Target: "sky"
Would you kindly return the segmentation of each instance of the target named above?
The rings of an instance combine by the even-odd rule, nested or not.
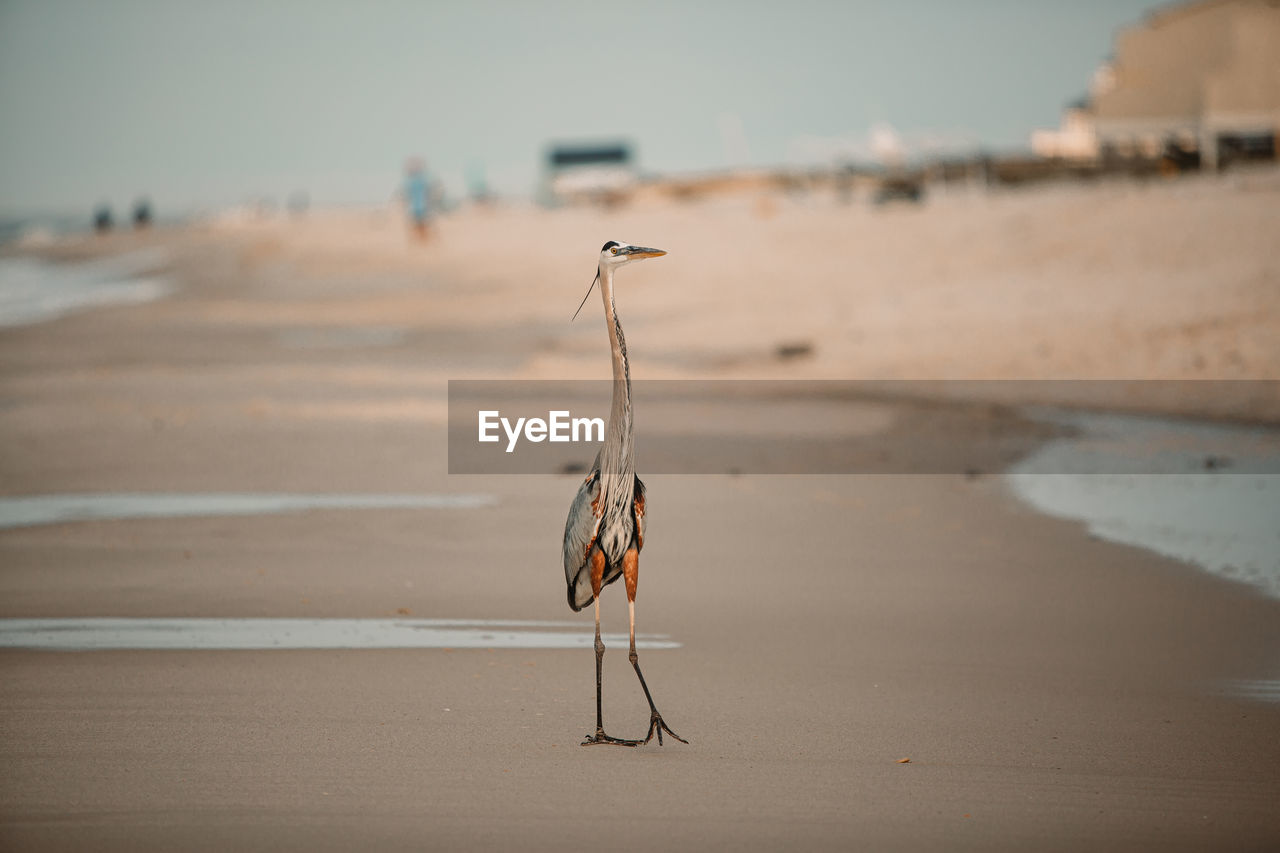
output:
[[[108,201],[120,209],[146,193],[160,211],[222,206],[306,191],[314,204],[385,203],[397,189],[406,157],[420,154],[448,189],[461,191],[469,174],[482,173],[497,192],[529,195],[552,141],[629,140],[645,172],[688,172],[740,166],[817,165],[866,149],[868,137],[889,127],[915,150],[1025,147],[1032,128],[1056,126],[1062,106],[1085,93],[1093,71],[1110,53],[1117,28],[1138,22],[1154,0],[773,0],[535,2],[432,2],[285,0],[0,0],[0,211],[74,212]]]

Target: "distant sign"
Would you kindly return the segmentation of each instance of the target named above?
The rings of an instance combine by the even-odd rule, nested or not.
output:
[[[637,184],[638,178],[634,165],[632,147],[624,142],[556,144],[549,147],[547,154],[547,168],[544,180],[544,198],[553,203],[576,200],[611,204],[623,200]]]
[[[629,146],[618,144],[616,145],[588,146],[556,146],[551,149],[549,155],[550,166],[557,169],[582,166],[603,165],[626,165],[632,160]]]

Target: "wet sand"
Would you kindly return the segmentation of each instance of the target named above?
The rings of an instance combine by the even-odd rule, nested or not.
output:
[[[0,840],[6,849],[555,849],[732,847],[746,849],[1263,849],[1280,843],[1280,706],[1243,697],[1240,683],[1280,676],[1280,603],[1170,560],[1089,537],[1082,526],[1034,514],[995,476],[658,476],[646,477],[652,510],[637,609],[639,630],[671,636],[681,647],[641,651],[647,679],[670,725],[692,743],[627,749],[577,746],[593,726],[593,663],[590,651],[522,649],[0,652]],[[7,495],[78,492],[458,493],[492,495],[495,503],[470,509],[321,509],[273,515],[91,521],[0,530],[0,616],[566,619],[558,542],[576,476],[446,476],[444,378],[607,373],[598,321],[560,341],[562,302],[546,277],[531,279],[529,297],[496,305],[512,286],[448,278],[446,263],[398,245],[307,260],[299,243],[221,232],[169,237],[184,287],[171,298],[0,332],[0,472]],[[626,327],[637,370],[676,376],[709,369],[664,338],[657,300]],[[622,647],[606,653],[605,727],[620,737],[643,733],[648,713]],[[614,586],[605,595],[605,630],[626,630],[625,596]],[[353,326],[402,330],[357,342],[327,333]],[[649,288],[664,282],[656,267],[634,271]]]

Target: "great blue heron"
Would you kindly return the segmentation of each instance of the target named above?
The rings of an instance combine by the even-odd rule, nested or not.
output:
[[[576,612],[595,602],[596,705],[597,723],[595,735],[588,735],[582,745],[605,744],[632,746],[650,742],[656,732],[661,746],[663,732],[687,744],[666,725],[652,698],[639,666],[635,642],[635,602],[638,579],[638,555],[644,544],[645,516],[645,486],[634,471],[634,445],[630,377],[624,335],[614,307],[613,277],[616,270],[629,262],[666,255],[665,251],[609,241],[603,245],[593,286],[599,282],[612,353],[613,379],[612,402],[605,440],[571,506],[564,531],[563,554],[569,606]],[[621,576],[625,578],[630,620],[630,658],[652,712],[649,730],[644,741],[615,738],[604,733],[602,718],[602,666],[604,650],[600,628],[600,595],[602,588]]]

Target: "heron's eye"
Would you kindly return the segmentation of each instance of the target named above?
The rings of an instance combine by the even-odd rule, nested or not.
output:
[[[618,249],[615,247],[616,248],[611,248],[611,254],[615,255],[618,253]]]

